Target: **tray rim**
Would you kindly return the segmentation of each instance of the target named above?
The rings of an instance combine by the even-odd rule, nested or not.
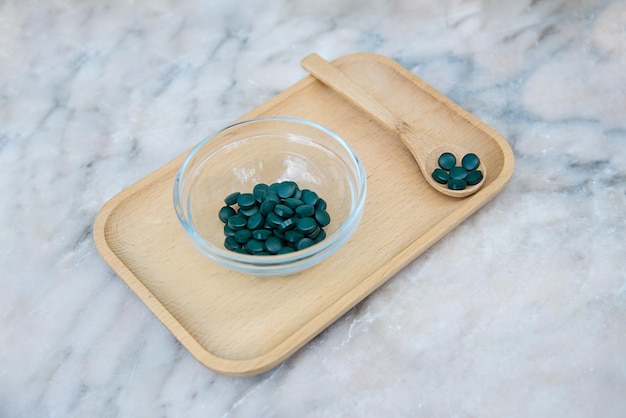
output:
[[[200,344],[118,256],[108,244],[106,233],[111,216],[118,206],[123,205],[144,188],[158,181],[170,180],[172,171],[176,171],[188,153],[190,149],[140,179],[116,194],[105,203],[96,215],[93,228],[93,237],[96,248],[106,263],[129,287],[136,295],[194,357],[207,368],[224,375],[235,376],[251,376],[271,369],[278,365],[368,296],[449,232],[497,195],[510,180],[514,167],[514,155],[510,144],[494,129],[438,91],[391,58],[373,53],[362,52],[345,55],[331,62],[336,65],[355,60],[377,61],[393,69],[493,139],[503,154],[503,165],[500,174],[477,194],[463,199],[464,204],[441,220],[410,245],[387,260],[384,265],[337,300],[271,350],[260,356],[251,359],[237,360],[226,359],[213,354]],[[317,81],[312,76],[307,75],[265,102],[235,120],[247,119],[263,113],[285,99]]]

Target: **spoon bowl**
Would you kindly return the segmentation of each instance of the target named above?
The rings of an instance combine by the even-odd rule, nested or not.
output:
[[[358,107],[367,112],[399,137],[412,154],[427,182],[431,186],[437,191],[445,195],[457,198],[465,197],[476,193],[483,185],[487,176],[487,169],[481,164],[479,168],[483,175],[482,179],[476,185],[470,185],[463,189],[457,190],[450,189],[447,185],[437,182],[433,177],[433,171],[439,167],[438,161],[441,154],[447,152],[452,153],[459,163],[469,151],[454,144],[434,140],[431,136],[419,130],[413,125],[393,113],[366,91],[347,77],[342,71],[315,53],[303,58],[301,64],[311,75],[345,97]]]
[[[434,180],[432,174],[435,169],[440,168],[438,161],[440,156],[445,152],[453,154],[459,163],[469,151],[461,147],[451,144],[439,146],[431,150],[425,157],[422,164],[417,162],[427,182],[438,191],[449,196],[459,198],[468,196],[477,192],[483,186],[487,173],[487,171],[482,162],[477,169],[482,172],[482,179],[477,183],[473,185],[468,185],[465,189],[459,190],[455,190],[448,188],[446,184],[441,184]]]

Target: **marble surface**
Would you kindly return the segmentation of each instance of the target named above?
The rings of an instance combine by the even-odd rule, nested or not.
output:
[[[615,0],[436,0],[206,1],[0,1],[0,281],[0,417],[549,417],[625,417],[626,407],[626,2]],[[311,51],[330,59],[362,50],[391,57],[500,132],[512,145],[517,160],[513,178],[501,194],[275,370],[249,378],[222,377],[200,365],[105,264],[94,247],[92,230],[95,213],[112,196],[188,149],[207,134],[246,113],[305,76],[298,62]],[[449,255],[464,253],[452,262]]]

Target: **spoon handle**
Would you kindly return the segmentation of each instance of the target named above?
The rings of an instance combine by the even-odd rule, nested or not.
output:
[[[429,152],[436,147],[431,138],[416,129],[402,118],[392,112],[362,88],[350,79],[339,69],[316,54],[310,54],[302,60],[301,65],[314,77],[345,97],[358,107],[364,110],[399,137],[411,152],[421,167]]]

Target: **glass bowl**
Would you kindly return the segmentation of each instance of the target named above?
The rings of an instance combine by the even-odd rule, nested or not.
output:
[[[353,235],[362,217],[367,189],[366,175],[360,159],[351,147],[337,134],[314,122],[290,117],[264,117],[234,123],[199,143],[184,160],[176,176],[173,190],[174,208],[188,238],[203,255],[222,266],[245,273],[260,276],[275,276],[293,274],[313,266],[334,253]],[[326,233],[325,239],[305,249],[282,255],[251,255],[234,252],[225,248],[224,224],[217,215],[225,203],[224,199],[233,192],[251,193],[255,185],[278,183],[292,180],[302,189],[310,189],[326,201],[331,221],[324,229]]]

